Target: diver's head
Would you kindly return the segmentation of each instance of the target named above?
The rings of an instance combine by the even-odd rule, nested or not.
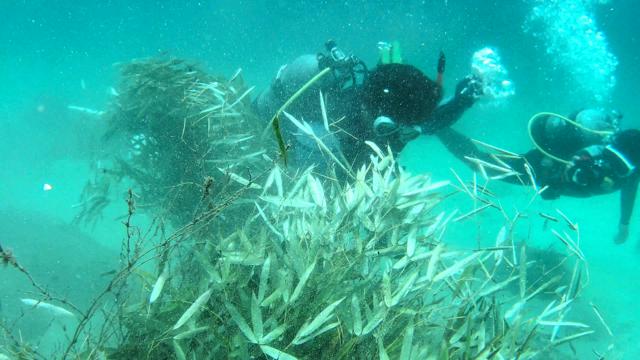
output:
[[[600,108],[589,108],[580,111],[576,116],[575,120],[582,126],[588,129],[600,131],[608,131],[615,132],[619,131],[622,114],[616,110],[607,110]],[[590,132],[582,132],[585,142],[590,143],[596,143],[601,140],[600,135]]]
[[[363,88],[363,107],[372,121],[377,134],[381,129],[386,131],[403,126],[412,127],[421,123],[433,112],[442,96],[442,89],[436,82],[428,78],[416,67],[410,65],[394,63],[390,64],[381,64],[369,74]]]

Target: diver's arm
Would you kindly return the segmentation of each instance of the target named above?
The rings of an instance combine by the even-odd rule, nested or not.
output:
[[[478,159],[493,164],[497,163],[489,154],[480,150],[470,138],[459,132],[451,128],[445,128],[440,130],[435,134],[446,148],[457,158],[475,171],[479,168],[476,163],[468,159],[467,157]],[[522,174],[526,174],[525,163],[530,162],[535,169],[537,162],[534,156],[530,156],[535,152],[531,151],[521,157],[507,158],[502,159],[512,170]],[[508,176],[500,179],[501,181],[519,185],[529,185],[529,176]],[[485,166],[485,172],[490,176],[499,176],[503,173]]]
[[[480,94],[481,90],[477,81],[474,77],[469,76],[460,81],[456,87],[456,91],[454,96],[437,107],[431,116],[421,125],[422,133],[429,134],[433,134],[439,130],[449,127],[459,119],[467,109],[473,105],[476,99]]]
[[[620,220],[620,224],[628,225],[632,214],[635,202],[639,180],[637,176],[636,178],[631,179],[622,187],[620,192],[621,196],[620,203],[621,207]]]
[[[485,161],[489,160],[490,156],[479,149],[470,138],[452,128],[446,127],[436,132],[435,134],[450,153],[463,162],[468,163],[467,156],[478,158]]]
[[[620,195],[620,219],[618,233],[614,241],[618,244],[624,243],[628,237],[629,229],[629,223],[633,210],[635,202],[639,180],[637,176],[635,178],[631,179],[621,188]]]

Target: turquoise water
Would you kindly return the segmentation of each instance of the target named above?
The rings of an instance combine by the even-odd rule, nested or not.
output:
[[[499,104],[479,102],[454,126],[470,136],[519,153],[532,148],[526,134],[526,122],[535,112],[548,111],[564,114],[581,107],[600,105],[618,108],[624,113],[624,127],[640,127],[636,95],[640,77],[638,6],[633,0],[590,1],[550,0],[545,4],[560,4],[570,15],[584,10],[606,42],[593,42],[581,32],[568,32],[572,53],[549,49],[552,42],[545,30],[553,25],[538,18],[531,31],[524,30],[534,8],[546,5],[541,1],[498,1],[446,0],[390,2],[376,1],[194,1],[183,4],[161,1],[2,1],[0,36],[0,244],[12,248],[21,263],[51,289],[83,306],[106,280],[103,275],[117,264],[123,230],[117,217],[122,210],[115,205],[107,209],[104,218],[92,228],[71,225],[81,189],[92,172],[90,163],[111,151],[98,146],[104,127],[99,118],[68,110],[69,105],[105,110],[118,77],[114,63],[166,53],[199,61],[211,72],[229,76],[242,67],[246,83],[265,89],[280,66],[301,54],[320,52],[326,39],[335,38],[344,51],[356,54],[372,67],[377,61],[376,42],[397,40],[402,44],[404,59],[429,74],[435,74],[437,55],[442,48],[448,56],[445,90],[450,95],[457,81],[469,72],[472,52],[487,46],[498,48],[517,93]],[[640,223],[633,217],[630,238],[624,246],[613,243],[618,213],[618,194],[588,199],[562,199],[549,202],[536,201],[529,213],[552,213],[559,207],[581,226],[581,245],[589,263],[590,283],[576,311],[595,326],[596,334],[576,350],[578,359],[595,358],[592,348],[603,354],[610,345],[613,359],[639,359],[640,311],[636,299],[640,292]],[[473,175],[433,138],[424,137],[407,146],[400,159],[411,171],[431,173],[434,178],[453,180],[451,167],[467,179]],[[21,276],[7,268],[0,268],[0,316],[11,319],[24,310],[17,299],[33,292]],[[478,221],[456,230],[450,238],[457,246],[475,248],[477,237],[490,244],[501,225],[499,216],[484,214]],[[528,189],[493,183],[505,208],[525,208],[531,195]],[[26,317],[21,324],[24,336],[45,345],[52,330],[36,318]],[[556,246],[558,241],[542,231],[541,223],[532,221],[524,235],[533,247]],[[615,337],[608,336],[590,311],[590,302],[597,303]],[[459,194],[446,206],[466,212],[470,203]],[[616,78],[615,85],[590,74],[601,71]],[[618,65],[603,64],[604,54],[614,55]],[[54,188],[44,192],[43,185],[48,183]]]

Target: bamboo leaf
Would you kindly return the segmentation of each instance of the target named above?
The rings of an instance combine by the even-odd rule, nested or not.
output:
[[[250,342],[258,344],[257,338],[244,319],[233,305],[225,301],[225,305],[230,315],[236,324]]]
[[[415,281],[417,279],[418,273],[417,269],[403,281],[402,287],[398,289],[391,299],[391,306],[397,305],[408,293],[412,288]]]
[[[253,86],[248,89],[229,106],[228,109],[230,109],[232,108],[239,103],[256,87],[254,86]]]
[[[557,346],[562,344],[576,339],[587,335],[593,334],[596,331],[590,330],[586,331],[572,335],[556,340],[552,341],[552,345]]]
[[[353,317],[353,328],[354,334],[358,336],[362,334],[362,317],[359,300],[356,294],[355,293],[352,297],[352,304],[351,302],[352,309],[351,313]]]
[[[59,306],[54,305],[43,301],[27,298],[22,298],[21,301],[24,304],[31,307],[45,310],[56,316],[70,317],[72,318],[76,316],[73,313]]]
[[[323,187],[321,183],[315,178],[311,174],[307,175],[308,179],[309,188],[311,192],[312,198],[315,204],[323,209],[326,208],[326,200]]]
[[[262,301],[261,306],[265,307],[269,307],[270,306],[277,300],[281,298],[282,298],[282,290],[281,288],[277,288],[271,294]]]
[[[331,330],[340,325],[340,320],[335,322],[327,325],[315,332],[308,336],[298,340],[295,344],[295,345],[299,345],[304,343],[330,330]]]
[[[287,146],[284,140],[280,127],[280,121],[279,112],[272,118],[271,122],[272,128],[277,141],[278,146],[285,168],[287,165]]]
[[[338,305],[345,299],[341,297],[341,299],[329,305],[316,316],[311,322],[306,324],[301,327],[292,342],[293,344],[297,344],[297,341],[310,335],[314,332],[330,319],[333,315],[333,312]]]
[[[383,306],[379,306],[377,310],[371,317],[362,332],[362,336],[369,334],[372,331],[382,322],[386,315],[386,310]]]
[[[413,224],[415,225],[412,225],[407,236],[407,257],[412,257],[415,252],[417,240],[416,234],[418,229],[417,224]]]
[[[207,301],[208,301],[213,289],[209,289],[199,296],[183,314],[176,323],[173,327],[173,331],[179,328],[185,324]]]
[[[450,183],[450,181],[446,180],[445,181],[441,181],[433,183],[429,183],[429,184],[423,187],[416,189],[412,189],[409,191],[402,193],[401,196],[408,197],[413,196],[420,195],[424,193],[432,192],[442,187],[448,186]],[[437,227],[437,222],[436,225]]]
[[[253,332],[258,340],[262,339],[263,335],[263,323],[261,310],[258,301],[254,293],[251,299],[251,316],[253,328]]]
[[[314,261],[305,271],[302,275],[288,302],[291,303],[295,302],[299,297],[301,294],[304,287],[315,267],[316,263],[315,259]]]
[[[179,340],[191,338],[200,333],[205,331],[209,329],[209,326],[201,326],[203,327],[199,327],[189,330],[185,331],[174,336],[173,339],[175,340]]]
[[[292,198],[286,199],[282,197],[276,196],[261,196],[260,199],[272,204],[280,207],[305,208],[312,208],[316,206],[315,203],[296,198]]]
[[[523,243],[521,248],[520,255],[520,267],[519,271],[520,281],[519,280],[520,297],[521,299],[525,298],[526,294],[527,284],[527,267],[526,248],[526,244]]]
[[[260,277],[260,281],[258,293],[258,301],[261,305],[264,298],[265,294],[267,290],[270,271],[271,260],[271,256],[268,256],[264,262],[262,268]]]
[[[540,320],[539,319],[538,324],[548,326],[560,326],[575,327],[588,328],[589,326],[585,324],[576,322],[558,321],[550,321]]]
[[[485,289],[478,294],[478,298],[488,296],[502,289],[507,285],[518,278],[518,276],[514,276],[502,282],[493,285]]]
[[[260,343],[263,344],[268,344],[282,335],[286,329],[286,325],[281,325],[276,328],[267,334],[261,339]]]
[[[274,348],[266,345],[261,345],[260,347],[264,354],[274,359],[283,360],[297,360],[297,358],[280,350]]]
[[[496,238],[495,247],[498,248],[502,248],[505,243],[506,243],[507,237],[507,232],[506,225],[504,225],[500,229]],[[494,254],[494,259],[495,259],[497,264],[498,264],[502,261],[504,254],[504,250],[500,251],[496,251]]]
[[[437,282],[438,281],[446,278],[460,271],[464,267],[474,260],[482,254],[481,252],[477,252],[461,260],[460,260],[450,267],[444,270],[438,274],[434,277],[433,282]]]
[[[597,307],[596,306],[592,301],[590,304],[591,305],[594,312],[610,336],[614,336],[610,328],[607,323],[606,323],[604,318]]]
[[[320,101],[321,111],[323,120],[323,124],[326,131],[330,132],[326,108],[325,99],[321,90],[319,91]]]
[[[174,350],[176,357],[176,359],[181,360],[186,360],[186,356],[182,348],[179,343],[175,340],[174,339],[172,343],[173,345]]]
[[[159,298],[164,286],[168,276],[168,266],[165,264],[162,271],[160,275],[157,279],[154,285],[151,293],[149,297],[149,304],[153,303]]]
[[[390,360],[390,359],[387,353],[382,340],[382,337],[377,337],[377,341],[379,354],[379,359],[382,360]]]
[[[540,318],[547,317],[548,317],[558,312],[563,310],[574,302],[571,300],[564,301],[554,307],[552,306],[555,305],[555,300],[550,303],[549,303],[540,316]]]
[[[444,250],[444,246],[442,244],[438,244],[434,249],[431,257],[428,264],[426,278],[428,281],[432,281],[434,277],[435,273],[437,269],[437,265],[440,259],[440,256],[443,250]]]
[[[410,322],[406,329],[401,350],[400,359],[403,360],[410,360],[411,358],[412,347],[414,331],[414,323],[412,318]]]
[[[232,180],[244,186],[246,186],[252,189],[262,189],[262,186],[259,185],[255,183],[250,180],[243,177],[235,173],[225,170],[221,168],[218,168],[219,171],[228,176]]]

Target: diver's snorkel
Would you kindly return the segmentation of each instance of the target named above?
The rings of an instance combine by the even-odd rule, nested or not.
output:
[[[439,56],[437,70],[437,75],[436,82],[441,88],[443,84],[443,75],[445,71],[446,64],[446,60],[444,52],[441,49]]]

